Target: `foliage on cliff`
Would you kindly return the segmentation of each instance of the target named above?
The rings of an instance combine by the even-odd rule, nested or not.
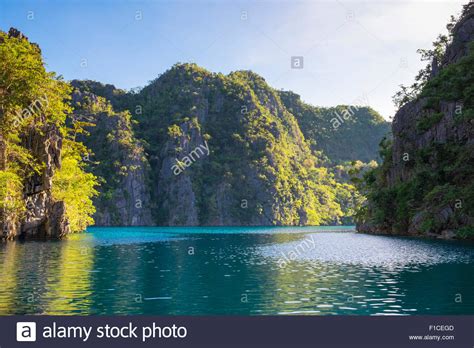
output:
[[[52,128],[57,129],[63,137],[67,136],[66,117],[72,112],[68,102],[70,98],[71,87],[53,73],[46,71],[39,47],[31,43],[18,31],[11,29],[9,34],[0,31],[0,161],[0,206],[3,223],[6,219],[20,221],[26,210],[23,194],[25,180],[34,173],[41,174],[45,171],[44,159],[34,155],[29,145],[31,134],[43,134]],[[66,213],[73,231],[80,231],[91,222],[89,216],[94,209],[89,198],[94,192],[95,178],[85,173],[79,161],[81,147],[72,140],[65,138],[63,158],[64,167],[57,171],[54,178],[53,197],[57,200],[66,200]],[[67,178],[75,178],[70,183]]]
[[[100,195],[94,199],[94,204],[97,210],[94,217],[98,225],[148,225],[152,224],[150,212],[148,172],[149,168],[141,142],[137,139],[132,128],[133,119],[128,111],[116,112],[105,96],[111,97],[115,101],[122,101],[119,96],[125,96],[123,91],[96,82],[75,80],[70,83],[74,88],[73,95],[74,119],[83,123],[85,132],[78,135],[78,139],[91,149],[83,158],[87,166],[87,170],[97,176],[101,182]],[[104,93],[104,97],[98,95]]]
[[[185,64],[176,66],[141,91],[138,103],[143,105],[143,114],[137,115],[139,134],[146,140],[150,154],[156,158],[156,163],[152,162],[152,166],[161,165],[165,157],[181,158],[189,150],[173,145],[182,143],[186,136],[195,148],[206,141],[211,152],[208,157],[194,164],[188,173],[196,200],[199,224],[213,224],[219,220],[224,204],[228,210],[228,222],[236,224],[318,224],[338,221],[342,213],[336,198],[335,182],[326,169],[316,167],[317,158],[312,155],[293,115],[285,109],[276,91],[270,88],[262,78],[248,71],[235,72],[227,76],[211,73],[195,65]],[[162,201],[159,217],[167,221],[166,202]],[[156,199],[170,200],[180,198],[167,196]],[[219,191],[225,191],[225,197],[218,198]],[[168,184],[173,185],[173,177],[169,177]],[[161,152],[164,147],[169,149],[168,153]]]
[[[345,161],[361,158],[368,161],[375,159],[377,154],[370,152],[370,142],[376,143],[387,130],[387,123],[371,109],[362,108],[338,130],[332,129],[331,119],[337,109],[314,108],[301,102],[295,93],[275,91],[258,75],[249,71],[238,71],[227,75],[212,73],[194,64],[177,64],[139,91],[129,93],[92,81],[73,81],[74,85],[80,93],[98,95],[110,102],[114,109],[131,112],[136,136],[144,145],[150,167],[148,183],[155,183],[151,189],[155,224],[232,224],[275,224],[280,225],[342,223],[350,223],[354,211],[361,198],[347,177],[337,176],[336,170],[348,171],[351,163]],[[103,137],[90,136],[87,140],[94,152],[104,151]],[[185,168],[183,161],[189,155],[196,157],[189,168]],[[112,180],[104,173],[94,172],[105,179],[104,189]],[[172,168],[179,168],[179,176],[174,175]],[[99,156],[107,168],[108,159]],[[210,153],[200,152],[203,148],[208,148]]]
[[[353,105],[340,105],[336,107],[316,107],[303,102],[296,93],[285,91],[280,91],[281,100],[287,108],[296,118],[305,137],[309,142],[313,151],[319,151],[327,157],[329,163],[336,164],[354,161],[370,162],[375,159],[379,159],[377,150],[379,141],[390,131],[390,124],[383,117],[370,107]]]
[[[394,143],[387,139],[381,143],[382,166],[366,173],[362,187],[368,198],[368,204],[358,212],[362,229],[385,231],[392,233],[450,234],[456,233],[459,238],[474,237],[474,148],[473,144],[474,92],[474,50],[473,43],[474,5],[466,5],[463,14],[456,25],[450,24],[449,56],[439,57],[439,42],[435,41],[435,47],[431,52],[438,52],[431,67],[436,71],[429,71],[429,78],[424,81],[412,100],[405,99],[405,105],[396,116],[397,130],[394,134]],[[437,62],[445,63],[438,70]]]
[[[93,174],[85,171],[85,164],[83,161],[82,154],[88,151],[82,144],[70,139],[66,139],[63,143],[62,155],[63,157],[61,166],[56,172],[53,178],[52,192],[55,199],[60,201],[64,201],[66,205],[66,211],[70,226],[71,232],[77,232],[84,231],[87,226],[94,224],[94,221],[92,217],[96,210],[92,200],[98,193],[96,189],[97,183],[97,177]]]

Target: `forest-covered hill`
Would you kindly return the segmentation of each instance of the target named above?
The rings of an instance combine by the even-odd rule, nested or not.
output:
[[[330,224],[350,221],[358,196],[354,187],[340,175],[334,175],[336,166],[347,169],[349,161],[361,160],[367,162],[377,159],[377,145],[390,127],[375,111],[366,107],[353,108],[354,114],[339,128],[333,128],[332,119],[349,107],[327,108],[316,108],[302,102],[297,94],[274,90],[258,75],[249,71],[238,71],[227,75],[212,73],[194,64],[177,64],[138,92],[127,93],[112,86],[92,81],[72,81],[78,93],[88,93],[108,101],[111,107],[119,112],[128,112],[135,123],[134,135],[145,149],[150,184],[138,185],[147,187],[153,203],[142,208],[151,211],[154,223],[168,225],[269,225]],[[107,221],[124,225],[120,209],[112,208],[118,213]],[[111,167],[106,151],[103,156],[96,153],[101,166]],[[84,141],[95,153],[96,141],[92,139]],[[116,185],[115,192],[121,192],[124,185]],[[116,206],[113,194],[109,205]],[[101,126],[96,132],[107,132]],[[95,175],[103,176],[96,170]]]
[[[2,238],[14,238],[18,236],[59,236],[81,230],[94,222],[99,225],[308,225],[349,223],[361,198],[347,177],[354,160],[357,168],[378,158],[374,147],[389,129],[389,125],[373,110],[365,106],[314,107],[302,102],[296,93],[274,90],[261,76],[249,71],[237,71],[226,75],[210,72],[194,64],[177,64],[138,91],[126,91],[96,81],[73,81],[69,83],[45,70],[40,47],[12,28],[8,33],[0,32],[0,105],[1,127],[0,148],[1,212]],[[345,114],[349,115],[336,127],[334,120]]]

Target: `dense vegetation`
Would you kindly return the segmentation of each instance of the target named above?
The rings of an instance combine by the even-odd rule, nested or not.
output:
[[[53,178],[52,189],[53,198],[59,201],[64,201],[66,205],[66,211],[72,233],[84,231],[86,227],[95,224],[92,217],[96,210],[92,198],[99,194],[96,188],[98,182],[97,178],[93,173],[86,173],[82,155],[87,151],[81,143],[78,143],[71,139],[66,138],[63,144],[62,161],[61,167],[57,170]]]
[[[20,222],[30,208],[25,203],[26,187],[33,172],[39,178],[52,171],[51,185],[46,188],[53,200],[65,202],[69,227],[73,231],[81,231],[94,222],[93,215],[100,224],[223,225],[281,225],[349,223],[357,205],[363,200],[349,180],[349,172],[366,165],[357,159],[368,162],[377,158],[370,148],[387,130],[387,124],[375,111],[365,107],[356,107],[353,115],[338,129],[333,128],[332,119],[336,113],[352,107],[318,108],[306,104],[294,93],[273,90],[259,75],[249,71],[237,71],[227,75],[212,73],[194,64],[177,64],[142,89],[128,92],[93,81],[73,81],[71,85],[45,70],[40,49],[20,34],[13,36],[1,33],[1,73],[0,88],[2,163],[0,170],[2,215]],[[52,126],[58,131],[58,164],[52,165],[25,140],[38,133],[45,149],[50,141],[48,133]],[[198,156],[185,167],[183,163],[189,154]],[[172,169],[181,165],[179,175]]]
[[[72,81],[74,114],[72,118],[83,124],[84,132],[78,135],[78,139],[92,150],[83,155],[83,161],[89,171],[101,180],[100,195],[93,200],[97,209],[96,224],[127,225],[133,221],[137,224],[150,224],[149,219],[142,220],[145,216],[138,212],[133,212],[135,205],[138,210],[142,204],[150,205],[149,196],[143,186],[150,186],[150,183],[143,180],[148,174],[148,166],[141,143],[136,137],[132,129],[133,120],[129,111],[116,112],[109,101],[91,92],[96,87],[114,100],[114,96],[123,96],[125,92],[88,81]]]
[[[63,166],[54,173],[52,193],[54,200],[65,202],[71,230],[75,232],[80,231],[92,222],[91,215],[95,211],[90,198],[95,194],[96,180],[94,176],[86,173],[80,160],[82,145],[74,141],[73,130],[66,127],[66,117],[72,112],[69,103],[71,87],[53,73],[46,72],[39,47],[31,43],[22,35],[12,29],[9,34],[0,31],[0,175],[0,204],[2,225],[9,221],[16,225],[23,217],[26,209],[24,198],[25,182],[34,175],[42,177],[47,169],[43,158],[36,151],[35,144],[30,144],[33,140],[39,138],[49,142],[45,135],[56,129],[61,137],[65,138],[62,144],[62,158]]]
[[[225,76],[221,74],[213,74],[195,65],[183,64],[174,67],[140,93],[139,101],[143,106],[143,113],[137,116],[139,133],[147,142],[150,155],[155,155],[159,164],[167,157],[179,158],[206,140],[211,151],[210,157],[196,163],[189,172],[198,209],[198,219],[200,224],[213,224],[221,218],[223,206],[225,206],[228,224],[319,224],[337,221],[343,213],[335,200],[336,195],[335,182],[326,169],[316,167],[317,158],[313,157],[307,145],[295,119],[283,106],[276,91],[270,88],[261,77],[251,72],[241,71]],[[180,198],[167,194],[159,204],[158,221],[166,223],[169,218],[166,207],[175,204],[174,200]],[[217,197],[220,190],[226,191],[224,200]],[[182,147],[187,136],[191,146]],[[169,148],[168,153],[163,153],[162,148]],[[249,205],[242,209],[242,202]],[[174,185],[170,181],[164,185]]]
[[[194,64],[177,64],[140,91],[129,94],[92,81],[80,81],[73,83],[79,90],[107,98],[117,110],[131,110],[137,138],[142,139],[151,169],[149,182],[156,184],[151,193],[155,220],[159,224],[301,224],[350,223],[355,207],[362,199],[349,180],[350,162],[361,156],[363,160],[372,160],[377,157],[370,149],[370,143],[379,141],[388,126],[378,114],[367,108],[360,108],[340,130],[332,129],[331,118],[335,109],[314,108],[301,102],[296,94],[274,90],[257,74],[247,71],[239,71],[226,75],[212,73]],[[169,174],[170,166],[204,143],[210,148],[210,154],[205,159],[197,161],[179,178]],[[331,143],[331,133],[340,140]],[[195,219],[188,218],[196,211]]]
[[[390,125],[383,117],[370,107],[353,105],[341,105],[329,108],[317,107],[304,103],[296,93],[285,91],[280,91],[280,95],[284,104],[296,118],[305,137],[309,142],[313,151],[320,151],[325,156],[330,164],[338,164],[355,161],[369,162],[375,159],[379,160],[378,153],[378,143],[390,130]]]
[[[472,141],[474,112],[474,43],[467,44],[467,53],[461,58],[438,68],[437,63],[443,61],[444,50],[440,51],[440,42],[444,42],[446,48],[452,43],[459,45],[455,30],[472,16],[472,4],[467,6],[457,25],[449,24],[449,39],[436,40],[433,50],[427,51],[434,61],[431,67],[440,71],[423,70],[419,75],[427,76],[419,85],[412,88],[411,97],[400,98],[404,90],[396,95],[395,100],[404,104],[399,116],[405,124],[394,135],[397,145],[386,139],[381,144],[382,166],[366,173],[362,188],[368,198],[368,204],[359,211],[360,221],[391,233],[413,233],[436,234],[453,231],[461,238],[474,237],[474,145]]]

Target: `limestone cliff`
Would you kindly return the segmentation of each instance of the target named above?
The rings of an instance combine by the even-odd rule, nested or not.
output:
[[[55,170],[61,167],[62,136],[58,126],[49,120],[46,114],[45,106],[48,102],[47,93],[40,97],[28,90],[25,97],[13,87],[9,80],[10,76],[16,76],[19,68],[11,66],[3,72],[0,85],[0,172],[2,180],[0,218],[0,240],[20,238],[59,238],[69,233],[69,224],[66,214],[64,202],[55,200],[52,194],[52,181]],[[4,52],[10,47],[24,46],[24,55],[34,57],[39,65],[36,75],[39,80],[45,73],[40,58],[40,51],[37,45],[30,43],[26,37],[14,28],[7,33],[0,32],[0,44],[4,49],[1,58],[6,60],[10,57]],[[12,98],[25,109],[14,112],[10,102]],[[28,74],[24,74],[17,78],[19,88],[23,87]],[[32,124],[23,121],[31,114],[35,114],[36,122]],[[29,167],[30,163],[40,163],[34,170]],[[21,67],[21,60],[17,58],[16,64]],[[35,85],[29,80],[31,90]],[[29,63],[31,71],[36,68]]]
[[[316,198],[330,188],[328,183],[330,179],[320,172],[320,186],[311,191],[309,187],[315,183],[309,176],[312,171],[316,171],[313,158],[295,119],[283,106],[277,93],[267,85],[261,77],[249,72],[237,72],[227,76],[211,73],[194,65],[177,65],[141,91],[136,100],[136,105],[143,105],[143,114],[138,115],[138,134],[146,140],[152,172],[154,199],[157,203],[157,223],[168,225],[267,225],[318,223],[317,219],[330,221],[331,212],[336,220],[338,211],[317,213],[321,203]],[[303,162],[308,167],[303,170]]]
[[[430,78],[419,93],[418,97],[402,106],[395,116],[392,127],[393,143],[385,141],[383,145],[384,162],[380,168],[368,175],[369,197],[366,214],[357,229],[363,232],[397,234],[423,234],[448,238],[453,237],[472,237],[474,229],[474,138],[474,94],[472,88],[474,84],[474,4],[465,5],[463,14],[452,30],[452,40],[439,64],[437,58],[433,60]]]
[[[112,86],[92,81],[72,81],[76,89],[74,98],[78,115],[84,114],[84,110],[94,108],[100,112],[86,112],[96,126],[87,128],[91,135],[81,138],[94,154],[90,166],[95,174],[105,179],[96,203],[97,212],[95,216],[97,225],[131,224],[119,218],[130,215],[131,206],[126,204],[117,210],[116,195],[131,196],[129,187],[112,175],[124,164],[123,158],[111,160],[118,153],[125,153],[111,123],[129,114],[131,127],[127,126],[130,142],[144,158],[135,163],[141,195],[146,197],[143,205],[147,218],[141,221],[159,225],[279,225],[332,224],[350,221],[356,196],[355,189],[347,183],[338,183],[326,164],[336,164],[362,156],[365,161],[377,158],[373,151],[366,151],[367,144],[379,141],[387,129],[387,123],[372,110],[364,108],[345,124],[338,136],[348,139],[348,132],[358,131],[350,136],[351,141],[365,142],[347,157],[341,156],[341,141],[337,141],[339,148],[331,145],[329,140],[336,135],[331,126],[332,109],[314,108],[300,102],[297,94],[278,91],[270,87],[262,77],[250,71],[239,71],[226,75],[210,72],[194,64],[177,64],[139,91],[125,92]],[[110,210],[120,211],[114,223],[110,221]],[[297,101],[290,104],[288,96]]]
[[[29,150],[32,156],[45,164],[44,168],[38,174],[36,172],[24,179],[23,184],[22,203],[25,209],[21,215],[13,214],[2,212],[1,226],[2,228],[2,239],[29,238],[61,238],[69,232],[68,221],[65,214],[65,207],[64,202],[54,200],[51,193],[52,179],[55,170],[61,166],[61,150],[62,138],[55,126],[47,126],[40,130],[32,128],[26,133],[22,135],[22,146]],[[0,150],[3,154],[5,149],[2,145],[0,140]]]
[[[101,226],[137,226],[152,225],[151,206],[149,185],[149,166],[141,142],[137,140],[132,129],[131,119],[128,112],[115,112],[110,104],[104,99],[90,92],[91,84],[87,82],[72,81],[72,85],[76,88],[73,93],[74,117],[78,120],[85,123],[87,134],[80,136],[79,140],[93,151],[83,158],[88,164],[88,169],[101,179],[100,195],[93,200],[96,210],[94,217],[95,224]],[[96,88],[100,84],[93,84]]]

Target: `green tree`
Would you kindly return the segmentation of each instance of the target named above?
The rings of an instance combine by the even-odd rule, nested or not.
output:
[[[90,217],[94,209],[89,203],[90,199],[95,193],[96,178],[86,173],[80,161],[80,153],[84,149],[82,145],[67,137],[69,132],[66,122],[67,115],[71,114],[72,110],[69,104],[71,87],[54,73],[46,71],[39,47],[31,42],[15,29],[10,29],[9,33],[0,32],[0,204],[2,223],[6,220],[19,221],[26,208],[23,199],[24,182],[33,174],[42,174],[46,167],[43,159],[35,155],[25,140],[31,134],[44,134],[49,129],[57,129],[61,137],[64,137],[63,160],[64,166],[56,172],[53,178],[53,198],[57,200],[65,200],[67,213],[73,231],[80,231],[93,221]],[[68,185],[64,184],[67,177],[72,182]]]

